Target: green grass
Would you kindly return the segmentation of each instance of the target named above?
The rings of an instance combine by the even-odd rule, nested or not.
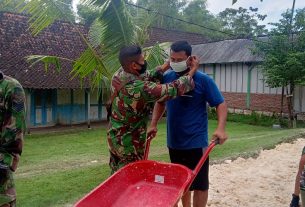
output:
[[[98,129],[68,132],[37,134],[27,136],[21,161],[16,176],[16,183],[18,195],[18,206],[26,207],[67,206],[72,204],[108,177],[110,171],[108,165],[108,152],[106,138],[106,131],[103,127]],[[255,126],[231,122],[227,126],[227,131],[230,137],[229,141],[225,145],[219,146],[211,153],[211,160],[221,160],[239,156],[245,156],[252,155],[260,149],[268,149],[283,141],[288,141],[295,136],[299,136],[303,129],[287,130],[276,130],[269,127]],[[153,140],[150,152],[150,159],[166,161],[169,161],[166,145],[166,126],[163,121],[159,126],[158,137]],[[209,123],[209,133],[212,134],[216,127],[216,121],[212,120]]]

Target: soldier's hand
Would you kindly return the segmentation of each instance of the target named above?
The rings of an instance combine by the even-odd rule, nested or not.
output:
[[[161,67],[162,71],[163,72],[167,71],[170,67],[170,61],[168,60],[167,59]]]
[[[193,76],[198,69],[199,67],[199,60],[197,56],[190,56],[188,60],[188,63],[187,64],[189,65],[190,69],[189,75],[192,76]]]
[[[156,135],[158,130],[157,127],[151,126],[147,131],[147,139],[153,139]]]

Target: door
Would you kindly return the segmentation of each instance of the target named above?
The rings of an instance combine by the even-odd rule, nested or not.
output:
[[[34,117],[34,119],[32,119],[34,123],[31,123],[35,126],[39,126],[50,125],[54,124],[55,117],[54,116],[54,111],[56,106],[55,101],[56,103],[56,96],[53,94],[57,92],[56,91],[48,89],[49,90],[38,89],[33,92],[32,96],[33,104],[33,110],[32,114]]]

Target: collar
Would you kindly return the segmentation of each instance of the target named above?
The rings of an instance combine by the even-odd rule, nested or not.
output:
[[[139,75],[131,73],[127,71],[126,71],[122,68],[120,68],[114,75],[112,79],[112,83],[115,89],[116,88],[120,88],[120,87],[123,83],[124,85],[129,82],[141,79],[141,77]]]
[[[137,79],[141,78],[140,77],[140,74],[135,71],[127,71],[123,69],[122,70],[122,76],[126,79],[132,80]]]

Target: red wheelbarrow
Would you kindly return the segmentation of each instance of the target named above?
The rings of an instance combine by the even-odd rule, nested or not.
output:
[[[150,138],[146,144],[144,160],[135,162],[127,165],[118,171],[93,190],[83,198],[75,204],[75,207],[155,207],[171,207],[178,203],[179,200],[182,196],[189,188],[194,179],[207,158],[209,154],[216,144],[218,144],[218,140],[213,142],[209,145],[195,169],[193,171],[182,165],[176,164],[165,163],[147,160],[150,143]]]

